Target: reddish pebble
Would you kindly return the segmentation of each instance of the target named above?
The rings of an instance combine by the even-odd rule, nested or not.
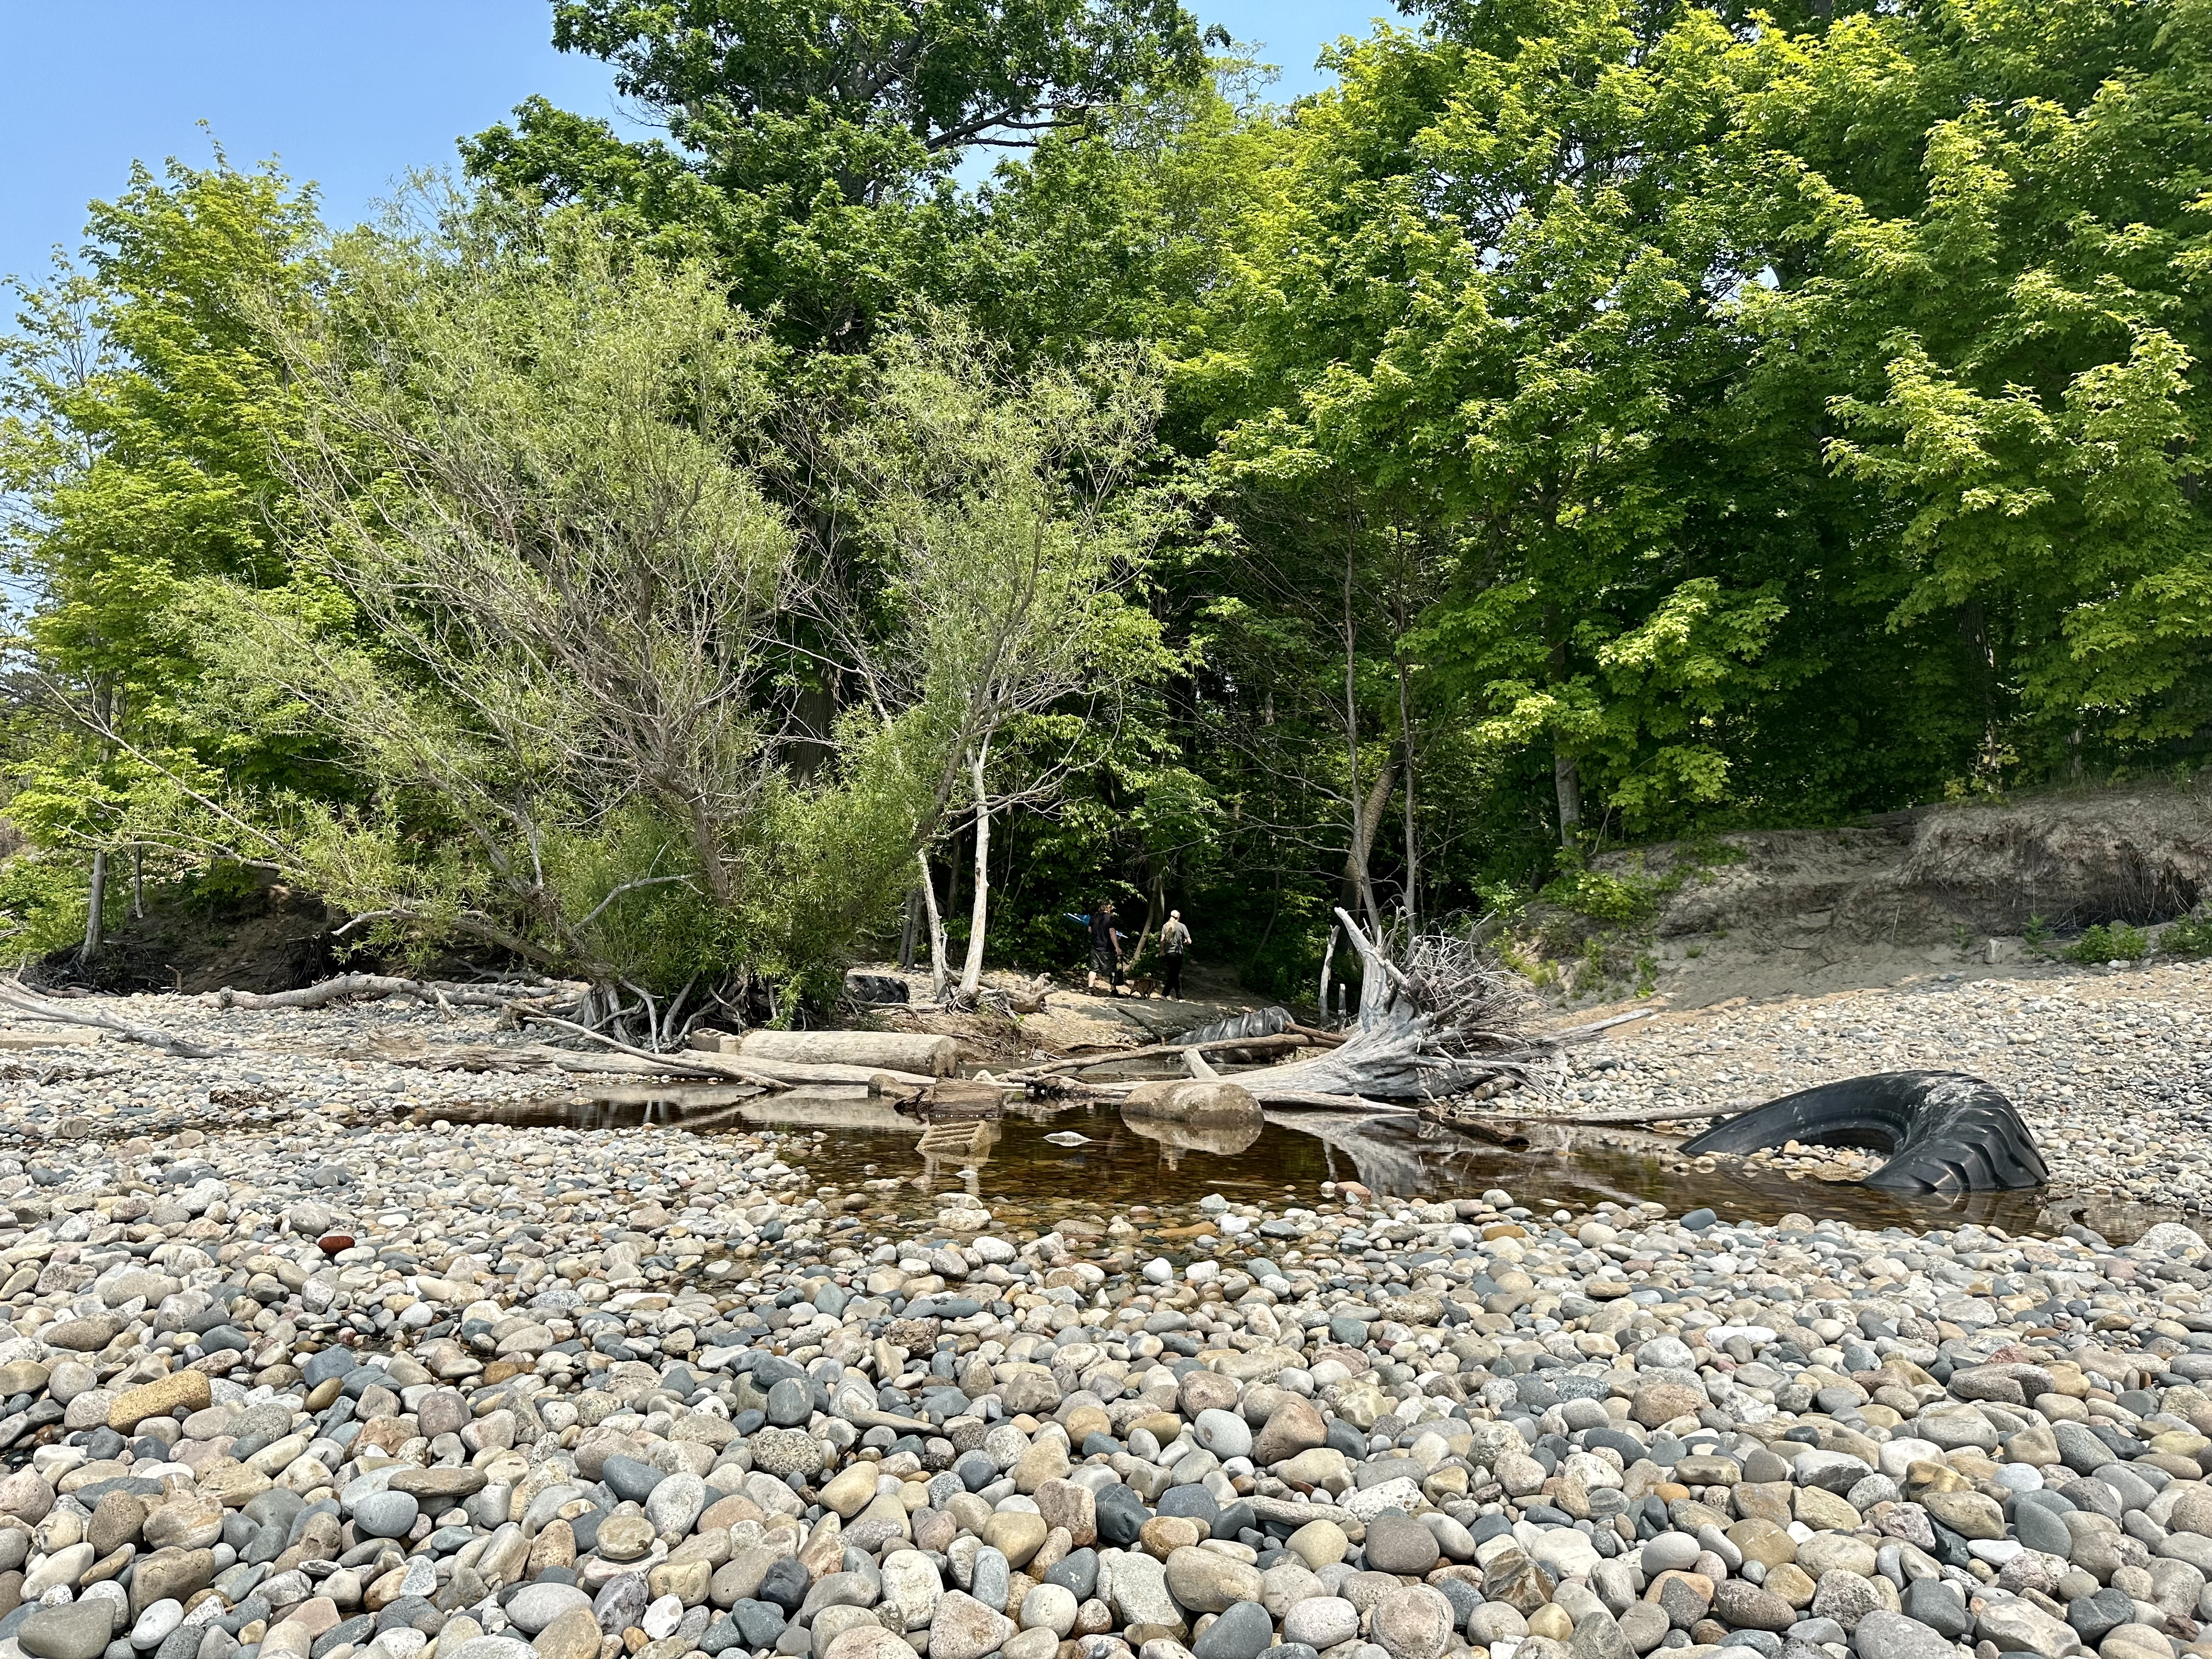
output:
[[[318,1241],[319,1246],[326,1255],[334,1255],[354,1246],[355,1241],[351,1236],[336,1232],[322,1236]]]

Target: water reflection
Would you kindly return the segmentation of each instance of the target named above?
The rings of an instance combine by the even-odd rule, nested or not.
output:
[[[2050,1233],[2081,1221],[2118,1243],[2133,1239],[2155,1221],[2185,1218],[2174,1211],[2059,1188],[1972,1194],[1948,1205],[1759,1168],[1684,1169],[1675,1144],[1653,1134],[1559,1129],[1539,1133],[1528,1146],[1492,1146],[1417,1117],[1271,1110],[1261,1125],[1202,1129],[1150,1118],[1124,1120],[1114,1103],[1091,1103],[1051,1110],[1018,1104],[997,1120],[925,1126],[858,1087],[823,1086],[772,1094],[745,1087],[642,1085],[483,1106],[441,1105],[434,1115],[457,1121],[605,1129],[659,1126],[708,1134],[720,1130],[823,1132],[829,1136],[793,1153],[819,1184],[927,1197],[959,1187],[993,1203],[1050,1212],[1190,1203],[1212,1192],[1244,1202],[1311,1201],[1321,1182],[1352,1180],[1387,1196],[1468,1197],[1501,1188],[1533,1209],[1585,1209],[1595,1201],[1659,1202],[1674,1213],[1708,1205],[1727,1218],[1771,1222],[1792,1212],[1871,1227],[1936,1228],[1992,1223],[2013,1232]],[[1089,1138],[1083,1146],[1058,1146],[1047,1135],[1072,1129]]]
[[[1195,1152],[1213,1157],[1231,1157],[1248,1152],[1261,1138],[1264,1124],[1256,1118],[1243,1123],[1206,1126],[1187,1124],[1124,1112],[1121,1121],[1133,1134],[1161,1144],[1163,1163],[1169,1170],[1179,1170],[1182,1153]]]

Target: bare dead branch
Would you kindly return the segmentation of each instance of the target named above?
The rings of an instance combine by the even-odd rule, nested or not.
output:
[[[0,982],[0,1004],[25,1018],[61,1024],[91,1026],[107,1030],[135,1043],[157,1048],[174,1057],[193,1059],[219,1058],[240,1052],[236,1048],[198,1042],[157,1028],[126,1019],[100,1008],[53,1001],[33,992],[14,979]]]

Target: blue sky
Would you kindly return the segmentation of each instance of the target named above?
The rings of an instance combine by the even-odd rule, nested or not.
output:
[[[0,0],[0,274],[41,275],[55,242],[76,246],[87,201],[118,193],[134,160],[207,159],[211,134],[239,164],[275,156],[292,176],[319,183],[327,218],[357,219],[410,168],[451,163],[455,137],[483,129],[533,91],[578,112],[620,117],[607,69],[595,61],[553,52],[546,0]],[[1283,65],[1282,92],[1306,91],[1322,79],[1310,67],[1322,42],[1344,33],[1364,33],[1370,18],[1389,9],[1367,0],[1200,0],[1199,15],[1264,46],[1266,60]]]

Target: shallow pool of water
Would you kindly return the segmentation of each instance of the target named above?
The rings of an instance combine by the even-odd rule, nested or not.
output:
[[[441,1105],[436,1114],[458,1120],[586,1128],[663,1126],[695,1133],[779,1131],[803,1138],[787,1158],[805,1166],[817,1185],[879,1192],[894,1208],[957,1186],[1047,1218],[1054,1210],[1113,1212],[1135,1206],[1182,1206],[1213,1192],[1243,1203],[1313,1202],[1320,1182],[1356,1181],[1381,1194],[1436,1199],[1476,1196],[1498,1188],[1535,1210],[1583,1210],[1596,1201],[1657,1202],[1674,1214],[1708,1206],[1727,1218],[1771,1222],[1788,1213],[1923,1231],[1979,1222],[2020,1232],[2050,1233],[2081,1221],[2116,1242],[2132,1240],[2156,1220],[2186,1219],[2177,1212],[2056,1188],[1973,1194],[1953,1205],[1911,1200],[1872,1188],[1739,1166],[1686,1170],[1671,1145],[1655,1136],[1577,1131],[1565,1152],[1494,1147],[1419,1119],[1316,1112],[1271,1113],[1255,1130],[1201,1130],[1122,1116],[1117,1104],[1098,1101],[1035,1110],[1019,1103],[991,1123],[945,1127],[933,1139],[963,1143],[939,1156],[924,1156],[919,1146],[923,1126],[858,1087],[816,1087],[775,1093],[750,1088],[653,1085],[491,1104],[477,1111]],[[1080,1145],[1057,1145],[1054,1135],[1082,1135]]]

